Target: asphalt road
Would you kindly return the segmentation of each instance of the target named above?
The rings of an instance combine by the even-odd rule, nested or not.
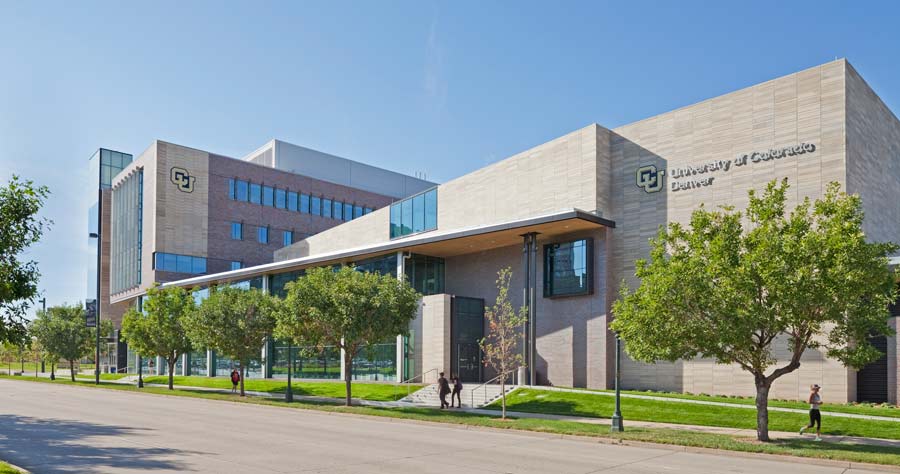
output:
[[[452,425],[412,423],[198,399],[170,397],[7,380],[0,380],[0,458],[37,473],[211,472],[222,473],[320,472],[327,473],[598,473],[723,473],[862,474],[867,471],[818,466],[805,462],[742,458],[635,447],[615,446],[527,433],[463,429]]]

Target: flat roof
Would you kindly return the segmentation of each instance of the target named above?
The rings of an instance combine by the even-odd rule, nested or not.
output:
[[[582,230],[601,228],[615,228],[615,222],[579,209],[570,209],[564,211],[517,220],[441,232],[434,231],[371,245],[351,248],[338,251],[303,257],[213,274],[205,275],[165,283],[161,286],[201,286],[205,284],[246,279],[267,274],[291,271],[314,266],[346,262],[352,259],[362,259],[399,251],[413,251],[439,257],[447,257],[519,244],[523,234],[533,232],[550,236]]]

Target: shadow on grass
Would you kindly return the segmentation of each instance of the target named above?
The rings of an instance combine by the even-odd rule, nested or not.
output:
[[[188,453],[181,450],[164,448],[144,447],[130,443],[126,446],[101,446],[105,442],[120,444],[114,438],[125,435],[132,435],[146,430],[127,427],[49,418],[36,418],[5,414],[0,416],[0,451],[8,461],[35,472],[48,473],[83,473],[104,472],[115,469],[184,471],[187,466],[171,458]]]

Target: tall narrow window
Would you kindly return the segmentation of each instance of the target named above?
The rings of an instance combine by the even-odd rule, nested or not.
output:
[[[311,200],[311,213],[315,215],[321,215],[321,198],[316,196],[314,196]]]
[[[334,218],[339,220],[343,220],[343,203],[340,201],[335,200],[333,204],[333,216]]]
[[[310,196],[307,194],[301,194],[300,197],[300,212],[305,213],[310,213]]]
[[[322,206],[322,213],[323,217],[331,218],[332,216],[332,200],[330,199],[323,199]]]
[[[271,207],[274,205],[274,189],[270,186],[263,186],[262,191],[263,205]]]
[[[344,213],[343,211],[344,219],[345,221],[349,221],[353,219],[353,205],[349,203],[345,203],[344,206]]]
[[[248,182],[243,180],[236,180],[235,182],[236,200],[245,202],[248,201]]]
[[[252,183],[250,185],[250,202],[256,204],[261,204],[261,185]]]
[[[295,192],[287,192],[287,209],[290,211],[298,211],[298,194]]]
[[[235,200],[235,179],[229,177],[228,182],[228,193],[229,199],[234,200]]]
[[[283,232],[283,246],[287,247],[293,244],[293,231],[290,231],[286,230],[284,231]]]
[[[285,189],[275,189],[275,207],[281,209],[285,209],[287,200],[286,195],[287,194]]]
[[[236,240],[243,240],[243,224],[239,222],[231,222],[231,239]]]
[[[258,242],[263,244],[267,244],[268,242],[268,227],[262,226],[258,227],[257,228],[257,232]]]

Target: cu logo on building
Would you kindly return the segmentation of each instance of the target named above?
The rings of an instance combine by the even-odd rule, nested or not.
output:
[[[173,167],[170,171],[170,179],[173,184],[175,184],[178,189],[183,192],[190,193],[194,190],[194,184],[196,180],[196,177],[189,174],[188,170],[178,167]]]
[[[665,170],[658,170],[655,165],[646,165],[637,169],[636,174],[636,185],[648,193],[654,193],[659,191],[663,188],[664,180]]]

